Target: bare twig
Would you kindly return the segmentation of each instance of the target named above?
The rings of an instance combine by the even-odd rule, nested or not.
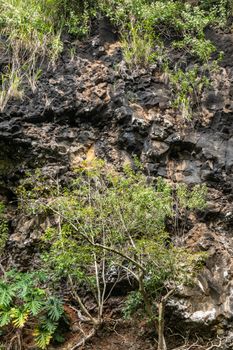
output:
[[[92,330],[87,336],[83,336],[85,337],[70,349],[71,350],[75,350],[82,346],[84,346],[86,342],[92,338],[96,333],[96,331],[97,330],[93,329]]]
[[[187,338],[184,345],[177,347],[171,350],[190,350],[194,348],[200,350],[211,350],[215,348],[217,349],[221,348],[222,344],[222,339],[218,337],[219,339],[219,343],[217,344],[213,344],[215,343],[211,342],[210,346],[206,345],[200,345],[199,340],[199,339],[194,343],[193,343],[188,346],[188,341]],[[206,347],[207,346],[209,347]]]

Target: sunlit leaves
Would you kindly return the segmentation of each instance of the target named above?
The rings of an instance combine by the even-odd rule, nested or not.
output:
[[[52,338],[52,335],[50,331],[37,328],[34,332],[35,342],[36,340],[36,345],[41,349],[46,349],[50,342]]]
[[[10,312],[10,313],[12,320],[13,325],[17,328],[22,328],[25,324],[27,322],[29,315],[29,310],[23,307],[18,307],[20,308],[12,308]]]
[[[182,208],[197,209],[201,209],[205,208],[206,204],[206,200],[205,200],[207,192],[207,189],[205,185],[195,185],[191,191],[188,190],[188,186],[186,184],[182,184],[178,186],[177,191],[177,197],[179,204]]]

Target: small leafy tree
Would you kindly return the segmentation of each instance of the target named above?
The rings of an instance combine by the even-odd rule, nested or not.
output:
[[[64,189],[57,187],[57,192],[45,200],[37,199],[33,196],[33,208],[37,205],[40,210],[46,209],[54,216],[56,224],[46,230],[42,239],[50,244],[49,250],[45,255],[45,262],[55,276],[66,276],[74,296],[85,316],[93,323],[94,327],[98,327],[102,321],[104,304],[111,292],[107,294],[107,285],[106,276],[109,269],[113,266],[119,271],[123,271],[136,281],[138,288],[137,295],[149,319],[154,323],[158,336],[158,350],[166,350],[166,344],[164,336],[164,316],[166,301],[179,285],[190,282],[195,277],[195,273],[201,265],[204,255],[182,248],[178,248],[173,245],[165,227],[166,218],[175,216],[183,211],[190,211],[204,206],[204,187],[196,186],[190,192],[186,186],[178,186],[175,196],[175,204],[179,203],[178,211],[174,209],[174,193],[172,187],[159,178],[156,185],[148,182],[147,177],[140,172],[135,173],[128,166],[122,174],[106,170],[102,163],[97,162],[95,166],[78,169],[75,179]],[[87,309],[78,292],[85,286],[92,292],[96,300],[97,312],[92,315]]]
[[[12,270],[4,274],[4,276],[0,279],[0,327],[3,332],[4,338],[7,339],[8,349],[12,349],[14,345],[21,349],[23,342],[23,333],[30,333],[34,338],[35,344],[41,349],[47,348],[57,329],[59,320],[60,320],[63,314],[63,307],[61,301],[55,296],[50,294],[49,290],[41,287],[45,281],[45,275],[39,272],[23,273]]]

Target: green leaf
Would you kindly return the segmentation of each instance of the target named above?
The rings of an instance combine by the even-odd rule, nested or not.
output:
[[[57,327],[57,322],[50,320],[52,319],[45,316],[44,316],[40,318],[39,322],[40,328],[51,333],[51,334],[54,333]]]
[[[25,308],[12,308],[11,311],[10,310],[13,325],[18,328],[22,328],[24,326],[28,319],[29,315],[29,310]]]
[[[5,311],[1,311],[0,314],[0,327],[3,327],[7,325],[11,322],[11,310],[3,310]]]
[[[51,332],[40,328],[36,328],[33,334],[35,338],[36,345],[41,349],[46,349],[50,342],[52,338],[52,334]]]
[[[54,337],[53,337],[55,341],[59,343],[63,343],[65,340],[65,339],[62,335],[55,333]]]
[[[50,317],[52,321],[58,321],[62,315],[63,314],[63,310],[62,303],[55,297],[50,297],[47,302],[46,305],[47,313],[49,317]]]
[[[32,314],[34,316],[38,315],[42,308],[44,304],[42,301],[35,299],[34,299],[30,301],[25,304],[26,307]]]
[[[5,307],[9,306],[12,301],[14,297],[16,292],[14,287],[12,285],[8,285],[4,282],[1,281],[0,284],[0,307]]]

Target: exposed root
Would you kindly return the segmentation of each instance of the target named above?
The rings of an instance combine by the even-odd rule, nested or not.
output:
[[[91,339],[96,333],[96,329],[92,329],[92,331],[87,335],[86,336],[83,330],[82,333],[84,334],[84,338],[71,348],[70,350],[75,350],[82,346],[83,347],[87,341]]]
[[[206,345],[200,345],[198,339],[196,342],[189,345],[187,341],[186,340],[185,344],[179,347],[177,347],[171,350],[206,350],[221,349],[222,345],[222,340],[220,337],[219,340],[218,344],[212,342]]]

